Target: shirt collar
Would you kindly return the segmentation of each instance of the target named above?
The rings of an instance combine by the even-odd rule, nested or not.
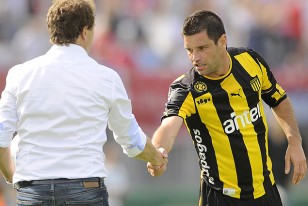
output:
[[[88,54],[84,48],[76,44],[62,45],[58,45],[54,44],[47,53],[47,55],[51,53],[72,54],[70,55],[79,56],[88,56]]]

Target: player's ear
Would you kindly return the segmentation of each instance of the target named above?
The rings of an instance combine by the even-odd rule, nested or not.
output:
[[[85,26],[82,31],[80,35],[81,35],[81,36],[84,41],[87,37],[88,32],[88,28],[89,27]]]
[[[228,46],[227,45],[227,39],[226,34],[223,34],[218,40],[218,45],[224,47]]]

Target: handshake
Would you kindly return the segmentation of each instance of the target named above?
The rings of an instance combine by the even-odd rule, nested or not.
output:
[[[168,159],[168,152],[163,148],[158,148],[157,151],[156,158],[153,158],[156,160],[147,163],[147,168],[149,173],[153,176],[159,176],[163,174],[167,168]]]

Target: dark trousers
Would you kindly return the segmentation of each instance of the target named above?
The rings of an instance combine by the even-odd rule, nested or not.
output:
[[[109,206],[108,201],[108,195],[106,187],[103,178],[87,178],[83,179],[60,179],[48,180],[26,181],[19,182],[13,185],[17,191],[17,205],[20,206],[32,206],[36,205],[47,206],[67,206],[71,205],[78,206]]]
[[[282,204],[280,196],[276,185],[275,184],[270,188],[266,194],[259,198],[255,199],[243,200],[235,198],[233,198],[223,194],[220,192],[210,187],[203,181],[201,181],[200,189],[200,193],[199,206],[282,206]]]

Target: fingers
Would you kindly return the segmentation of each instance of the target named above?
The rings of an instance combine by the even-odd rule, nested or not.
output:
[[[161,153],[164,158],[167,158],[168,157],[168,153],[165,149],[161,147],[162,148],[160,148],[157,150]]]
[[[161,164],[167,164],[168,160],[167,157],[168,159],[168,153],[165,149],[161,147],[161,148],[156,149],[162,154],[163,159],[163,163]]]
[[[306,161],[303,161],[297,164],[294,164],[294,173],[292,179],[292,183],[294,184],[298,184],[305,178],[307,170],[307,166]]]
[[[162,175],[165,171],[167,167],[168,159],[168,151],[163,148],[158,148],[157,150],[161,153],[162,157],[162,159],[160,163],[155,165],[152,163],[148,162],[147,165],[148,172],[153,176],[158,176]]]
[[[289,143],[289,145],[286,152],[285,159],[285,173],[288,174],[290,173],[291,167],[291,163],[293,166],[293,172],[292,183],[295,184],[299,184],[305,177],[307,170],[307,163],[305,155],[301,145],[290,145]]]
[[[287,155],[285,158],[285,174],[289,174],[291,165],[291,161],[289,156]]]
[[[152,164],[148,162],[147,164],[147,168],[153,170],[159,170],[162,165],[152,165]]]
[[[164,173],[167,168],[166,164],[165,164],[160,167],[158,169],[156,165],[155,168],[156,169],[150,169],[152,168],[148,167],[148,171],[151,175],[155,177],[160,176]]]

